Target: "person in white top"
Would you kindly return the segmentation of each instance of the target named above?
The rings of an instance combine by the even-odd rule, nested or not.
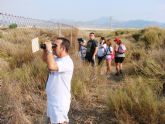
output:
[[[100,65],[103,60],[105,56],[106,51],[106,47],[105,38],[103,37],[101,37],[100,42],[98,48],[98,54],[97,52],[98,60],[98,65]]]
[[[51,124],[56,124],[56,123],[60,124],[69,123],[68,114],[70,108],[71,98],[71,92],[70,94],[71,86],[71,81],[73,73],[73,69],[74,67],[73,62],[68,53],[69,47],[70,47],[70,43],[67,39],[59,37],[53,41],[53,44],[57,47],[53,48],[52,47],[52,43],[48,42],[45,42],[46,48],[43,53],[43,59],[47,64],[47,65],[49,72],[49,76],[47,82],[46,88],[47,100],[47,115],[50,120]]]
[[[80,52],[81,60],[85,60],[86,53],[87,49],[86,47],[80,44]],[[84,43],[86,44],[86,41],[84,39],[83,42]]]
[[[106,61],[107,69],[107,73],[106,73],[107,75],[108,77],[111,71],[111,62],[114,58],[113,47],[112,46],[111,39],[108,39],[106,42],[107,45],[106,50]]]

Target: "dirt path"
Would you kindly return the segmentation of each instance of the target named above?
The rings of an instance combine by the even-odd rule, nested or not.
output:
[[[124,77],[123,75],[121,76],[115,76],[115,68],[116,67],[112,66],[112,71],[111,75],[107,78],[108,77],[104,74],[100,75],[107,79],[107,81],[105,82],[101,82],[96,84],[98,76],[95,81],[91,81],[90,92],[89,96],[87,97],[91,98],[85,101],[77,101],[73,99],[72,102],[71,106],[71,110],[69,114],[70,122],[72,124],[111,124],[116,123],[116,121],[111,119],[111,115],[112,116],[108,110],[108,108],[106,104],[106,100],[108,95],[108,89],[111,88],[115,88],[120,86],[123,84],[122,81]],[[104,66],[104,71],[106,68],[106,66]],[[99,91],[99,96],[98,93],[98,89]]]

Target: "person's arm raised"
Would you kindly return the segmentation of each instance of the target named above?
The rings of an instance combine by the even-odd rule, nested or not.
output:
[[[58,66],[56,62],[55,61],[53,53],[52,46],[51,42],[45,42],[46,46],[47,53],[46,60],[47,65],[49,70],[52,71],[58,71]]]
[[[45,63],[47,60],[47,53],[46,49],[43,49],[42,59]]]

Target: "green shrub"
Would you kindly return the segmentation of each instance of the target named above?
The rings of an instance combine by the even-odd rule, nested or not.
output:
[[[9,26],[10,29],[14,29],[17,28],[17,24],[15,23],[11,24]]]

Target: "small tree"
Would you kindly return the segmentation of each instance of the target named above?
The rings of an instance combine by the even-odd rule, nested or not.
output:
[[[9,26],[10,29],[14,29],[17,28],[17,24],[15,23],[11,24]]]

